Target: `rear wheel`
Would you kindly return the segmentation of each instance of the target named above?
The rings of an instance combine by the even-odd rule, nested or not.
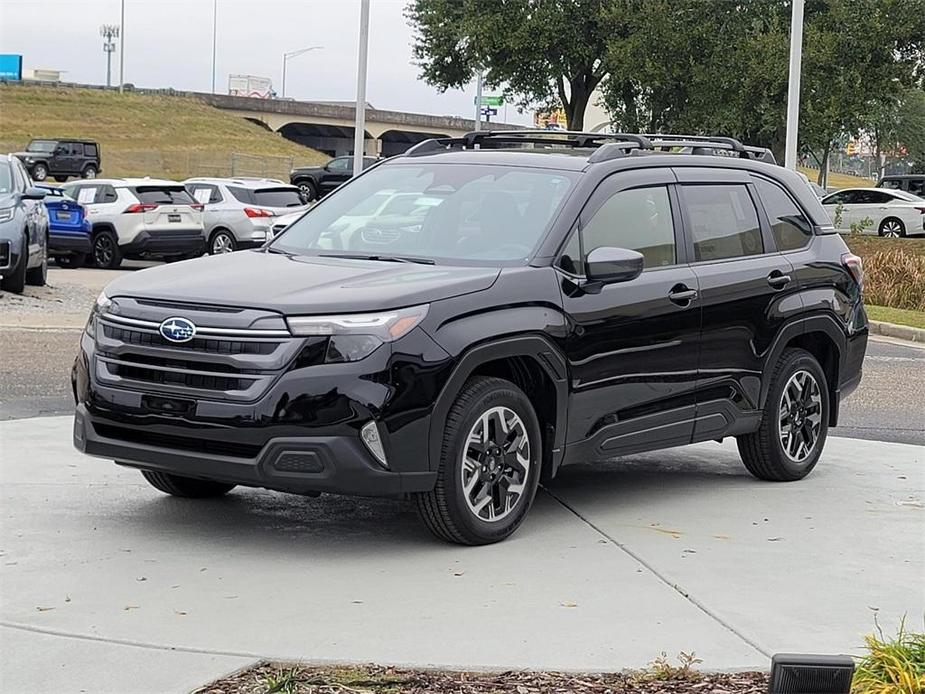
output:
[[[805,350],[791,348],[785,350],[774,370],[759,429],[756,433],[737,437],[738,448],[745,467],[757,478],[770,481],[792,481],[804,478],[815,466],[822,452],[827,434],[829,411],[829,390],[824,372],[814,356]]]
[[[474,377],[467,382],[448,415],[445,427],[437,482],[432,492],[415,494],[415,503],[426,526],[438,537],[447,541],[467,545],[483,545],[503,540],[518,528],[532,504],[538,484],[542,457],[540,427],[532,405],[526,395],[512,383],[498,378]]]
[[[225,230],[218,230],[212,236],[210,241],[208,250],[210,255],[230,253],[236,250],[236,244],[235,239],[231,233]]]
[[[67,176],[61,176],[57,175],[53,177],[56,182],[65,182],[69,179],[68,178]]]
[[[88,179],[93,179],[97,177],[98,171],[96,167],[92,165],[87,165],[84,169],[82,173],[83,178]]]
[[[122,257],[116,238],[112,232],[108,231],[102,231],[97,233],[93,240],[93,244],[92,255],[94,262],[97,267],[109,269],[116,269],[121,265]]]
[[[300,191],[305,202],[310,202],[315,200],[318,196],[317,189],[314,183],[309,180],[304,180],[296,183]]]
[[[906,236],[906,230],[902,221],[894,217],[890,217],[882,221],[878,231],[881,237],[892,238],[901,238]]]
[[[175,496],[187,498],[211,498],[223,496],[237,485],[212,481],[189,478],[161,472],[142,470],[142,475],[155,488],[165,493]]]
[[[77,253],[66,256],[59,256],[55,258],[57,265],[62,268],[70,269],[82,267],[85,263],[87,259],[87,255],[83,253]]]

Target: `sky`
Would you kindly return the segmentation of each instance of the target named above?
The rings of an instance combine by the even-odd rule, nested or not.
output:
[[[288,60],[286,95],[297,99],[354,101],[356,89],[359,0],[217,0],[216,92],[227,92],[228,74],[249,74],[271,78],[277,92],[281,92],[282,53],[316,45],[325,47]],[[211,92],[213,0],[125,0],[125,81],[141,87]],[[121,0],[0,0],[0,53],[22,53],[24,68],[47,68],[64,70],[62,80],[80,83],[105,84],[106,60],[99,31],[100,24],[119,24]],[[378,108],[441,115],[474,116],[475,85],[442,93],[420,80],[418,68],[412,64],[412,31],[403,15],[406,0],[371,0],[367,102]],[[532,118],[508,107],[507,122],[529,124]],[[113,82],[118,83],[118,53],[113,54]],[[499,108],[499,120],[504,120],[504,107]]]

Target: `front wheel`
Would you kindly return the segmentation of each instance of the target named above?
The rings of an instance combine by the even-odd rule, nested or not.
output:
[[[222,496],[232,490],[237,485],[212,481],[184,477],[167,473],[147,470],[141,470],[142,474],[147,481],[158,490],[173,496],[188,498],[213,498]]]
[[[84,265],[87,259],[87,255],[83,253],[77,253],[67,256],[59,256],[55,258],[57,265],[62,268],[69,269],[73,269],[81,267]]]
[[[26,281],[28,260],[28,241],[24,236],[23,241],[22,251],[15,266],[4,272],[1,280],[0,278],[0,289],[9,292],[19,294],[23,292]]]
[[[31,176],[34,181],[45,181],[48,175],[48,170],[45,164],[40,163],[33,166]]]
[[[789,348],[783,353],[774,370],[759,429],[754,433],[737,437],[737,442],[742,461],[751,474],[760,479],[771,481],[794,481],[806,477],[815,466],[822,452],[827,433],[830,406],[828,385],[824,372],[815,357],[804,349]]]
[[[415,503],[424,522],[434,535],[446,541],[467,545],[484,545],[505,539],[519,527],[533,502],[539,480],[542,445],[539,423],[530,399],[510,381],[488,377],[474,377],[466,383],[449,413],[445,426],[437,481],[432,492],[415,494]]]
[[[43,252],[41,264],[37,267],[26,270],[26,281],[29,285],[36,286],[45,286],[47,281],[48,260],[47,249],[47,243],[43,248]]]

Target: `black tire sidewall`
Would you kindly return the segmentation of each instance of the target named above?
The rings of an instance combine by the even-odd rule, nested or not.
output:
[[[458,426],[447,431],[448,443],[443,449],[448,452],[441,464],[446,467],[444,481],[448,512],[453,522],[473,544],[491,543],[504,539],[517,529],[532,505],[539,482],[542,454],[542,440],[540,426],[532,405],[526,395],[512,384],[508,386],[499,380],[467,405],[467,409]],[[489,523],[478,518],[471,513],[465,500],[460,478],[461,454],[469,432],[483,412],[497,406],[507,406],[520,417],[526,427],[530,443],[531,461],[525,492],[518,500],[516,510],[501,521]]]
[[[822,453],[827,436],[830,401],[829,387],[824,372],[816,359],[807,352],[800,350],[789,354],[769,392],[764,415],[768,420],[771,448],[770,453],[775,464],[787,472],[788,477],[799,479],[806,476],[816,465]],[[812,455],[803,463],[795,463],[787,456],[780,441],[780,426],[778,412],[783,390],[791,377],[799,370],[805,370],[811,373],[819,385],[822,402],[822,418],[819,434]]]
[[[0,287],[5,291],[19,294],[23,292],[26,283],[26,279],[28,263],[28,242],[24,239],[23,250],[12,273],[6,274],[0,281]]]

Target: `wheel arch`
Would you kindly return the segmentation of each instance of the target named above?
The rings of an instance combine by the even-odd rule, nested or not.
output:
[[[431,471],[437,469],[446,419],[452,406],[468,379],[476,375],[496,376],[512,382],[525,392],[533,405],[538,418],[544,438],[542,468],[544,479],[554,476],[562,460],[566,433],[568,396],[567,363],[563,355],[549,340],[539,335],[525,335],[494,340],[473,346],[461,356],[436,400],[430,421],[428,444],[428,454]]]
[[[761,389],[760,406],[764,406],[771,384],[769,375],[785,349],[793,347],[803,349],[813,355],[819,363],[826,377],[830,403],[829,418],[829,426],[836,426],[838,418],[839,400],[838,396],[839,382],[844,366],[847,339],[844,328],[839,325],[835,318],[827,315],[817,315],[803,318],[788,324],[779,333],[766,361]]]

